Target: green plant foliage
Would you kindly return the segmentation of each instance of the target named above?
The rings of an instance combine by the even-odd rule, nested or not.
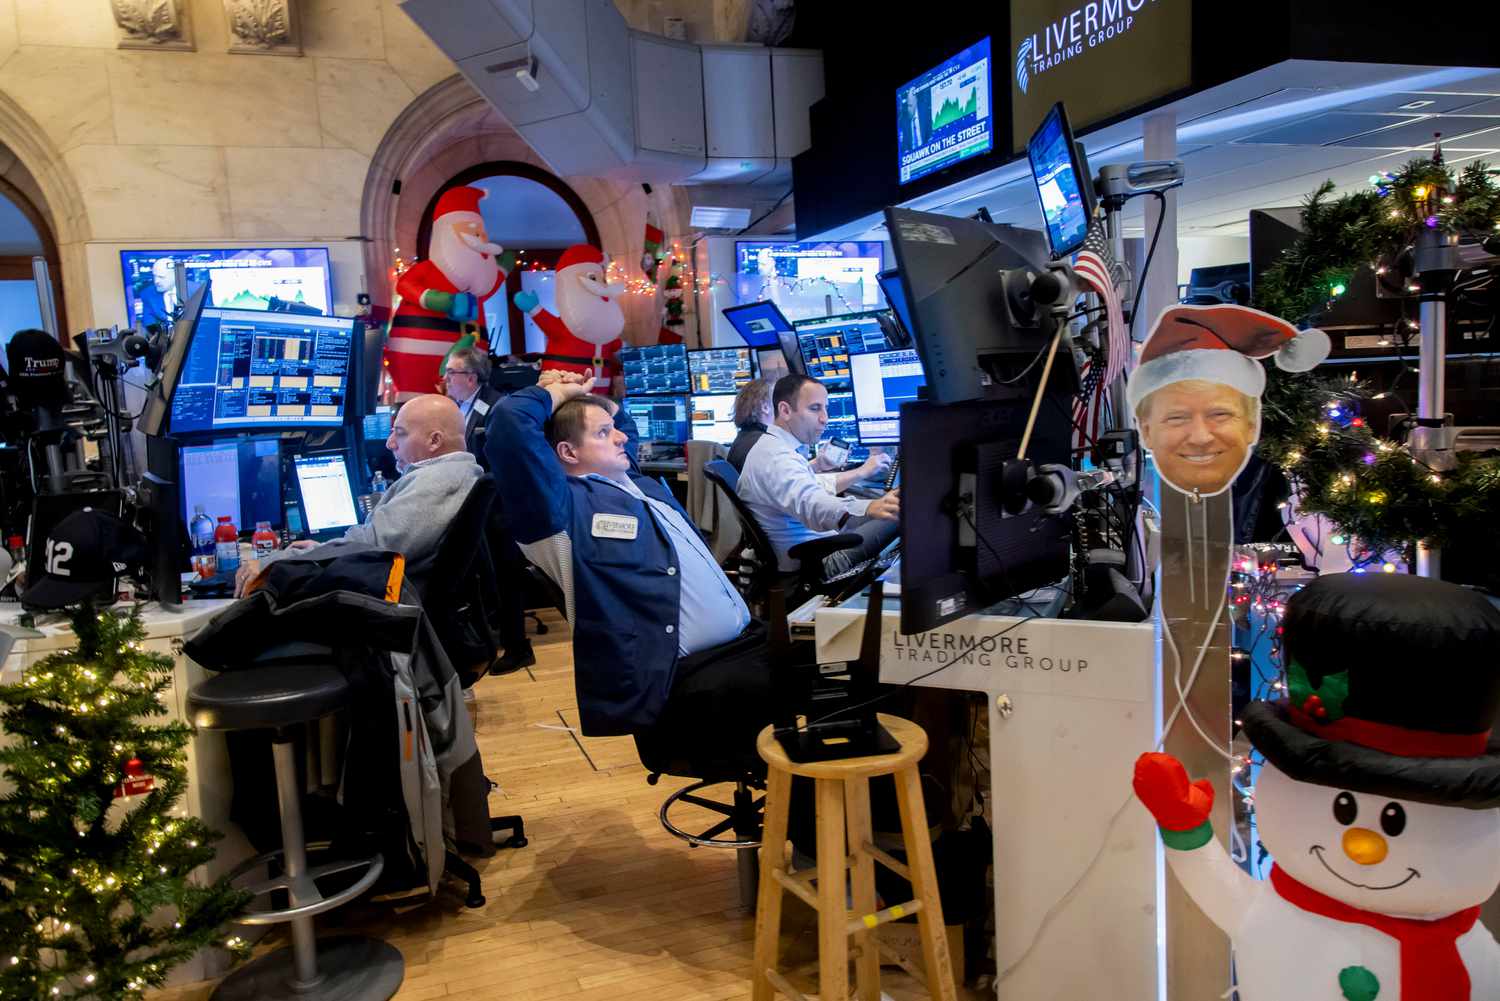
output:
[[[217,945],[243,955],[248,946],[222,930],[247,904],[249,896],[221,882],[205,886],[189,876],[212,858],[219,835],[175,808],[187,785],[185,761],[191,730],[181,723],[152,724],[147,720],[167,714],[161,698],[172,684],[172,660],[141,649],[144,632],[137,608],[124,617],[82,605],[71,613],[78,648],[51,654],[27,670],[18,683],[0,686],[0,720],[7,738],[0,762],[12,787],[0,804],[0,998],[137,999],[201,947]],[[154,779],[154,788],[132,803],[114,803],[130,761]]]

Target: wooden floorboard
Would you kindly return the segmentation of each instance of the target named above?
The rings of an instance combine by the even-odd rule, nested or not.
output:
[[[555,614],[543,614],[550,633],[534,637],[538,663],[528,670],[479,682],[472,708],[486,773],[500,786],[491,797],[491,814],[522,814],[530,844],[477,862],[487,903],[479,909],[466,909],[455,891],[404,906],[358,904],[320,919],[320,929],[377,935],[401,950],[407,966],[398,1001],[550,1001],[724,1001],[748,997],[754,920],[739,909],[735,852],[692,848],[664,832],[656,815],[663,799],[690,781],[666,778],[650,787],[630,738],[588,738],[579,733],[568,628]],[[807,963],[816,955],[816,929],[811,911],[789,896],[783,912],[783,964]],[[925,996],[925,989],[902,971],[886,968],[881,987],[896,1001]],[[152,1001],[205,1001],[215,984],[206,982],[155,992]],[[720,818],[692,806],[673,818],[686,827]],[[282,936],[273,932],[261,949],[281,944]],[[966,1001],[979,995],[960,990]]]

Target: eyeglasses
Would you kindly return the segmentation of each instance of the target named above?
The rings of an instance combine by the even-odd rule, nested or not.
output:
[[[466,370],[462,370],[450,368],[446,370],[446,375],[449,377],[461,375],[475,375],[474,371]]]

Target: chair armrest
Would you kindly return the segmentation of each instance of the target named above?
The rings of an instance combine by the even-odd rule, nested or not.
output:
[[[818,562],[835,552],[855,547],[862,544],[863,538],[855,533],[841,533],[832,536],[810,539],[790,547],[787,552],[787,556],[803,563]]]

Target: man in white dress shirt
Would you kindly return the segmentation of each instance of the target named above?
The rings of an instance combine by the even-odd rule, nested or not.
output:
[[[865,539],[861,545],[832,554],[824,559],[824,577],[834,576],[879,554],[899,533],[899,491],[892,490],[872,500],[837,496],[855,482],[882,474],[891,464],[891,456],[878,452],[860,466],[844,472],[826,472],[808,461],[798,449],[817,443],[828,421],[826,388],[816,380],[803,375],[788,375],[777,381],[772,394],[774,421],[746,456],[737,491],[760,523],[776,552],[781,570],[798,570],[797,561],[787,558],[787,551],[798,543],[842,532],[855,532]]]

